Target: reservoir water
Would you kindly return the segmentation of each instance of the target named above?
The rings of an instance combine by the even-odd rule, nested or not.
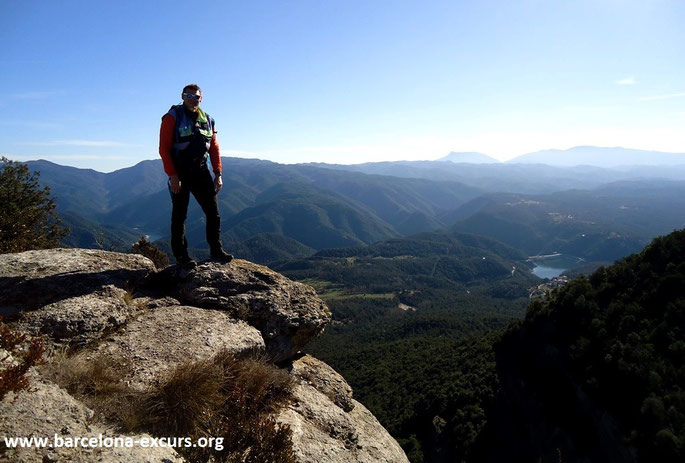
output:
[[[533,273],[540,278],[547,278],[551,279],[560,275],[567,269],[565,268],[559,268],[542,265],[535,265],[537,266],[533,269]]]
[[[577,267],[584,262],[582,259],[574,256],[559,254],[540,257],[535,256],[530,258],[536,265],[532,273],[541,278],[548,278],[550,279],[558,276],[566,270]]]

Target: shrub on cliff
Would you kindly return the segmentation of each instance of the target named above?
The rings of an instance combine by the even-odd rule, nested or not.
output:
[[[166,267],[170,264],[170,260],[166,253],[161,250],[152,243],[147,240],[145,236],[141,236],[140,240],[132,245],[131,250],[134,253],[140,254],[152,260],[157,269],[162,269]]]
[[[15,332],[5,325],[0,317],[0,359],[0,401],[10,392],[18,392],[29,388],[29,382],[27,377],[25,376],[29,369],[41,361],[44,351],[44,345],[42,339],[38,338],[33,339],[28,343],[28,347],[25,351],[21,351],[19,347],[27,342],[26,336]]]
[[[0,157],[0,253],[20,252],[28,250],[49,248],[58,246],[62,238],[68,233],[68,229],[60,225],[60,220],[55,211],[56,205],[50,195],[49,187],[40,188],[38,180],[39,172],[31,173],[28,167],[24,164],[10,160],[5,157]]]

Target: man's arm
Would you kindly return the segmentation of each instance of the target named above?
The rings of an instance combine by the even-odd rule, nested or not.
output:
[[[214,181],[214,185],[216,193],[220,191],[223,185],[222,176],[221,177],[222,170],[222,166],[220,154],[220,148],[218,143],[216,130],[214,131],[209,150],[210,159],[215,177]]]
[[[172,157],[172,151],[174,136],[175,117],[170,114],[166,114],[162,119],[160,130],[159,149],[159,153],[162,158],[165,172],[170,177],[170,187],[173,193],[178,193],[182,187],[174,165]]]
[[[210,159],[214,173],[222,172],[222,164],[220,154],[220,149],[217,138],[217,133],[214,131],[209,150]]]

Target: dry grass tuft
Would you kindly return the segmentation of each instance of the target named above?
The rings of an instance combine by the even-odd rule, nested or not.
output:
[[[121,382],[121,367],[108,358],[101,356],[91,357],[83,353],[70,356],[65,350],[56,352],[51,358],[49,362],[41,368],[43,373],[72,394],[80,396],[109,396],[124,393],[127,389]]]
[[[235,403],[245,407],[245,412],[251,414],[273,413],[292,398],[292,391],[295,381],[285,370],[278,368],[268,361],[266,356],[257,355],[241,358],[234,355],[227,351],[221,351],[213,359],[214,363],[218,365],[223,372],[225,381],[224,386],[224,393],[232,397]]]
[[[136,399],[136,394],[130,390],[128,386],[122,382],[121,378],[125,376],[128,366],[103,356],[96,356],[92,357],[84,353],[69,355],[68,350],[64,349],[54,353],[47,363],[41,367],[41,372],[73,395],[80,399],[95,412],[98,419],[119,423],[130,416],[129,410]]]
[[[126,305],[132,305],[133,303],[134,297],[131,291],[127,290],[125,293],[124,292],[123,299]]]
[[[206,417],[216,408],[221,406],[223,402],[223,396],[221,392],[223,381],[222,372],[218,366],[210,360],[183,364],[174,370],[163,384],[140,397],[139,406],[140,415],[138,419],[141,427],[147,431],[157,435],[184,436],[202,434],[206,427]]]
[[[290,429],[275,422],[273,414],[291,399],[293,382],[288,373],[272,365],[262,358],[239,358],[223,350],[210,360],[188,363],[177,368],[163,384],[143,398],[137,409],[141,414],[138,419],[142,429],[160,436],[171,435],[186,435],[195,438],[206,436],[223,438],[224,449],[220,451],[209,449],[177,449],[190,461],[206,461],[211,457],[217,461],[254,463],[261,462],[289,463],[294,462]]]
[[[186,363],[173,370],[161,384],[145,392],[132,391],[118,379],[124,376],[122,367],[105,357],[89,357],[84,354],[69,356],[64,352],[55,353],[50,363],[42,367],[46,375],[75,395],[80,397],[92,408],[118,426],[122,432],[145,432],[161,437],[167,436],[208,437],[223,438],[223,449],[201,448],[180,448],[176,449],[190,462],[231,462],[260,463],[268,461],[275,463],[294,463],[290,428],[276,423],[273,415],[291,400],[294,381],[288,373],[259,357],[238,358],[225,350],[210,359]]]

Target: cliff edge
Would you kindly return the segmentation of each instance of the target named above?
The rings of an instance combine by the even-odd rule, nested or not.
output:
[[[168,386],[188,365],[222,365],[220,386],[225,389],[229,377],[236,379],[240,358],[268,364],[288,387],[288,398],[269,411],[270,428],[291,440],[292,462],[408,462],[401,448],[365,407],[354,400],[350,385],[328,365],[299,351],[331,322],[331,312],[311,287],[290,280],[268,268],[238,259],[226,265],[207,261],[189,272],[173,266],[158,272],[150,260],[139,255],[80,249],[52,249],[0,255],[0,314],[10,329],[27,336],[25,344],[35,337],[43,338],[48,350],[44,364],[28,370],[29,390],[8,393],[0,403],[0,436],[10,438],[48,437],[49,445],[15,449],[0,442],[0,459],[29,462],[74,461],[135,461],[168,462],[195,460],[193,452],[185,452],[177,446],[142,447],[74,446],[54,445],[60,439],[78,438],[152,440],[160,437],[153,420],[137,420],[135,433],[125,432],[111,414],[96,412],[81,392],[88,390],[83,379],[67,381],[77,358],[84,369],[103,364],[116,374],[109,381],[121,402],[108,409],[126,409],[125,399],[138,400],[136,408]],[[0,350],[0,368],[17,361],[8,352]],[[207,454],[211,461],[227,461],[224,454]],[[250,461],[250,445],[244,443],[243,461]],[[232,413],[223,401],[224,421]],[[250,424],[249,406],[235,413],[246,413]],[[252,385],[239,382],[235,383],[248,390]],[[192,406],[181,415],[192,414]]]

